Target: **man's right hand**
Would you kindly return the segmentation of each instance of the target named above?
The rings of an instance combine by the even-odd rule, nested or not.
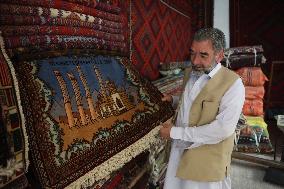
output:
[[[163,97],[160,99],[163,101],[171,102],[172,104],[173,99],[171,95],[163,94]]]

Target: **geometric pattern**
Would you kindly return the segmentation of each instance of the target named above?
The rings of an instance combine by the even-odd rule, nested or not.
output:
[[[52,44],[45,44],[43,40],[42,36],[46,36],[49,32],[60,41],[65,48],[60,48],[62,55],[68,54],[67,49],[75,51],[97,49],[91,40],[103,40],[92,37],[96,31],[91,31],[86,29],[100,25],[99,29],[107,33],[106,37],[113,31],[110,27],[103,26],[113,20],[111,15],[117,15],[121,20],[117,21],[122,26],[118,33],[124,36],[123,43],[126,43],[124,50],[131,44],[132,55],[130,58],[132,63],[140,73],[145,77],[152,80],[159,77],[158,67],[161,62],[166,63],[174,61],[183,61],[188,59],[189,48],[192,31],[203,24],[199,20],[202,16],[196,16],[198,12],[203,12],[196,8],[202,3],[183,0],[179,1],[173,1],[171,0],[163,1],[174,8],[170,8],[160,1],[143,0],[141,1],[137,0],[133,1],[127,0],[96,1],[88,0],[68,0],[64,1],[58,0],[46,0],[40,1],[32,0],[28,1],[2,0],[0,5],[8,4],[15,7],[30,6],[22,9],[11,9],[17,12],[15,15],[9,12],[2,12],[0,16],[1,30],[8,29],[13,29],[5,31],[14,31],[15,33],[3,32],[4,39],[15,39],[22,43],[14,49],[12,45],[8,53],[12,55],[16,55],[27,52],[40,51],[43,44],[46,45],[47,50],[56,50],[59,46],[57,41],[51,40]],[[22,123],[18,115],[18,111],[11,81],[8,85],[1,83],[0,98],[2,99],[6,98],[8,107],[11,114],[9,118],[11,127],[13,132],[13,151],[24,156],[24,145],[21,139],[23,134],[19,128]],[[63,39],[55,35],[64,35],[56,33],[59,26],[65,28],[69,38],[64,38],[66,43],[62,42]],[[94,15],[89,15],[89,10],[93,13],[107,13],[98,15],[100,18],[99,24],[90,23],[85,21],[95,19]],[[29,32],[24,32],[15,34],[22,30],[23,25],[40,36],[30,37],[33,33]],[[113,45],[99,47],[103,52],[110,53]],[[57,15],[49,14],[49,8],[55,8],[61,14]],[[38,7],[45,12],[43,16],[36,15]],[[69,34],[73,31],[66,28],[72,28],[83,33],[74,33],[74,37]],[[21,182],[24,187],[27,183],[25,177],[22,177]],[[131,17],[131,37],[129,29],[129,14]],[[23,169],[21,168],[17,175],[23,174]],[[28,44],[34,41],[38,46]],[[17,158],[17,162],[19,160],[23,161],[24,157]],[[47,32],[42,32],[44,28],[49,28]],[[1,74],[1,82],[6,80]],[[91,6],[97,1],[97,7]],[[15,28],[13,22],[19,22]],[[67,13],[68,8],[72,8],[71,12]],[[82,20],[82,14],[86,14],[83,18],[87,20]],[[15,59],[23,57],[21,56],[15,56]],[[6,19],[6,17],[13,18],[12,20]],[[125,54],[117,49],[118,53]],[[37,52],[32,54],[37,57]],[[86,40],[81,43],[80,39]],[[23,11],[23,14],[16,11]],[[71,39],[76,41],[71,43]],[[29,45],[26,49],[24,45]],[[181,15],[177,10],[183,13]],[[34,118],[31,115],[29,119]],[[52,7],[56,5],[60,7]],[[32,51],[24,51],[29,49]],[[13,106],[12,110],[9,106]],[[63,176],[54,174],[55,176]],[[62,17],[67,15],[69,17]],[[44,177],[47,175],[40,175]],[[33,113],[38,114],[38,112]]]
[[[21,126],[21,122],[14,91],[12,78],[9,72],[10,71],[1,52],[0,53],[0,174],[0,188],[12,188],[19,189],[27,187],[28,183],[24,173],[25,150],[22,138],[23,132]]]
[[[131,1],[131,11],[132,45],[132,50],[131,61],[139,72],[145,77],[151,80],[157,79],[159,76],[158,68],[160,63],[168,63],[172,61],[183,61],[188,59],[190,42],[192,31],[192,19],[188,16],[183,15],[170,8],[160,1],[142,0],[144,1]],[[174,4],[178,4],[185,1],[179,1]]]
[[[163,2],[167,4],[177,10],[183,14],[188,15],[193,14],[190,12],[194,11],[192,9],[193,5],[191,4],[196,4],[196,2],[190,2],[190,0],[181,0],[177,1],[169,0],[163,0]]]
[[[126,40],[129,37],[124,35],[128,29],[127,18],[124,18],[125,15],[120,14],[120,7],[99,3],[94,7],[80,5],[75,3],[58,0],[46,0],[40,1],[32,0],[28,1],[2,0],[0,8],[0,20],[1,28],[7,49],[12,49],[13,53],[20,51],[22,53],[27,53],[53,50],[60,49],[93,49],[110,53],[115,53],[121,55],[125,55],[127,47]],[[79,0],[73,0],[76,2]]]
[[[132,1],[128,0],[95,1],[91,0],[44,0],[40,1],[32,0],[27,1],[1,0],[0,23],[5,42],[11,45],[8,53],[15,56],[13,60],[23,59],[26,57],[19,55],[31,52],[40,52],[44,50],[63,50],[59,52],[70,56],[73,51],[97,49],[107,53],[115,51],[119,54],[124,52],[130,44],[129,37],[132,41],[133,56],[130,57],[134,65],[142,75],[150,79],[156,79],[159,75],[158,68],[160,62],[167,63],[174,61],[182,61],[188,59],[188,54],[192,30],[196,29],[194,25],[200,17],[193,16],[193,10],[203,11],[191,7],[197,7],[201,2],[192,3],[186,0],[176,1],[171,0],[163,1],[175,9],[170,8],[161,1],[139,0]],[[1,56],[2,60],[0,67],[0,93],[1,103],[5,105],[7,112],[7,125],[2,125],[0,134],[5,137],[9,136],[10,141],[1,141],[10,144],[11,148],[6,150],[21,166],[16,169],[15,174],[5,180],[0,180],[0,187],[9,182],[8,188],[15,188],[12,181],[16,181],[17,188],[24,187],[28,184],[23,171],[25,144],[22,139],[25,134],[19,127],[24,124],[20,118],[12,80],[8,79],[8,70],[4,60]],[[79,178],[82,170],[76,170],[74,165],[71,171],[67,169],[61,172],[68,174],[74,170],[75,174],[60,182],[64,175],[56,171],[49,171],[53,174],[47,175],[42,169],[38,177],[42,178],[41,183],[56,183],[57,188],[65,186],[73,179]],[[46,124],[38,119],[33,123],[33,119],[37,119],[41,111],[30,111],[27,120],[28,126],[39,124],[35,131],[44,131],[47,127],[39,127]],[[86,169],[90,170],[95,161],[87,162],[82,156],[78,158],[72,150],[81,151],[76,145],[85,145],[85,141],[72,141],[76,144],[67,157],[89,164]],[[42,101],[36,101],[40,95],[30,96],[22,104],[25,112],[41,105]],[[41,139],[39,146],[51,150],[59,146],[45,146],[49,142],[41,135],[32,135],[30,129],[28,134],[32,136],[30,146],[36,148],[37,137]],[[108,40],[110,35],[120,40],[121,34],[124,38],[122,42],[126,44],[124,50],[116,49],[109,43],[115,40]],[[22,74],[16,75],[22,79],[21,92],[32,83],[23,79],[28,72],[18,69]],[[46,160],[43,164],[32,157],[34,165],[39,164],[52,170],[51,161]],[[150,129],[153,125],[144,123],[139,125],[144,128],[139,130],[139,136],[145,134],[142,130],[146,132],[145,127]],[[160,114],[165,117],[172,112],[163,107]],[[129,35],[129,14],[131,18],[132,36]],[[114,154],[123,148],[119,146],[110,152]],[[7,158],[1,156],[1,166],[5,164]],[[30,156],[34,157],[39,156],[39,151],[35,150],[35,154]],[[34,56],[40,57],[41,53],[30,53]],[[27,61],[21,65],[29,69]],[[96,47],[96,41],[102,42],[101,46]],[[27,93],[35,94],[33,90],[27,90]],[[56,135],[49,133],[52,140]],[[147,102],[148,95],[142,96]],[[57,157],[58,165],[62,157]],[[28,105],[33,99],[36,103]],[[145,119],[153,121],[148,115]],[[139,139],[133,136],[133,142]],[[154,96],[159,103],[159,96]],[[100,155],[102,161],[107,159]],[[150,91],[157,90],[150,87]],[[79,163],[75,166],[84,166]],[[43,152],[43,156],[49,153]],[[151,92],[156,95],[157,91]],[[108,133],[102,130],[103,134]],[[35,86],[34,90],[39,90]],[[132,9],[129,8],[130,2]],[[120,143],[125,142],[123,139]],[[47,178],[55,178],[50,180]]]

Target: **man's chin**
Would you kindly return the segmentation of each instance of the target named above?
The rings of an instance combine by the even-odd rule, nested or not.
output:
[[[196,75],[199,75],[200,76],[204,74],[204,73],[203,69],[197,70],[193,69],[193,73]]]
[[[204,72],[204,68],[198,67],[193,67],[193,70],[199,72]]]

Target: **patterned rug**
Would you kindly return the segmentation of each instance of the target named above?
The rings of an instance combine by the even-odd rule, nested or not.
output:
[[[159,76],[158,68],[160,63],[168,63],[174,61],[183,61],[188,59],[190,42],[192,35],[192,21],[190,17],[186,16],[171,8],[170,8],[160,1],[151,1],[131,1],[131,28],[130,28],[132,44],[131,49],[131,59],[136,68],[144,76],[152,80],[157,79]],[[177,4],[182,5],[184,1],[175,1]]]
[[[37,52],[54,50],[69,49],[92,49],[101,50],[113,53],[115,52],[120,55],[126,56],[129,50],[128,37],[129,39],[128,24],[128,14],[124,6],[119,7],[105,3],[88,0],[89,1],[72,0],[68,1],[54,0],[44,0],[40,1],[32,0],[28,1],[24,0],[0,0],[0,26],[7,50],[12,51],[19,50],[28,54]]]
[[[9,58],[2,42],[1,49],[17,81],[16,89],[18,92],[29,141],[29,148],[32,160],[42,187],[55,188],[90,186],[96,181],[105,177],[122,166],[136,156],[147,149],[157,136],[160,121],[164,121],[172,115],[173,111],[170,105],[160,100],[161,94],[149,81],[142,79],[129,63],[128,59],[119,57],[87,55],[82,53],[75,55],[70,53],[65,56],[54,56],[34,60],[24,61]]]
[[[21,125],[21,121],[17,104],[17,100],[15,97],[15,92],[13,88],[13,84],[11,76],[9,70],[8,66],[2,53],[0,51],[0,188],[6,189],[19,189],[26,188],[28,184],[27,179],[24,174],[26,154],[24,141],[23,138],[23,131]]]

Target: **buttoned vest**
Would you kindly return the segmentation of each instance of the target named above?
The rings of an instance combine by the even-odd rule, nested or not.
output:
[[[231,156],[233,148],[234,142],[234,134],[233,134],[227,138],[219,143],[215,144],[206,144],[196,148],[190,149],[185,150],[180,160],[176,175],[179,178],[205,182],[220,181],[224,179],[229,172],[231,160]],[[236,73],[222,66],[218,71],[206,84],[197,96],[193,102],[190,110],[189,123],[189,127],[196,126],[198,127],[211,122],[215,119],[218,113],[220,102],[225,93],[233,84],[239,77]]]

